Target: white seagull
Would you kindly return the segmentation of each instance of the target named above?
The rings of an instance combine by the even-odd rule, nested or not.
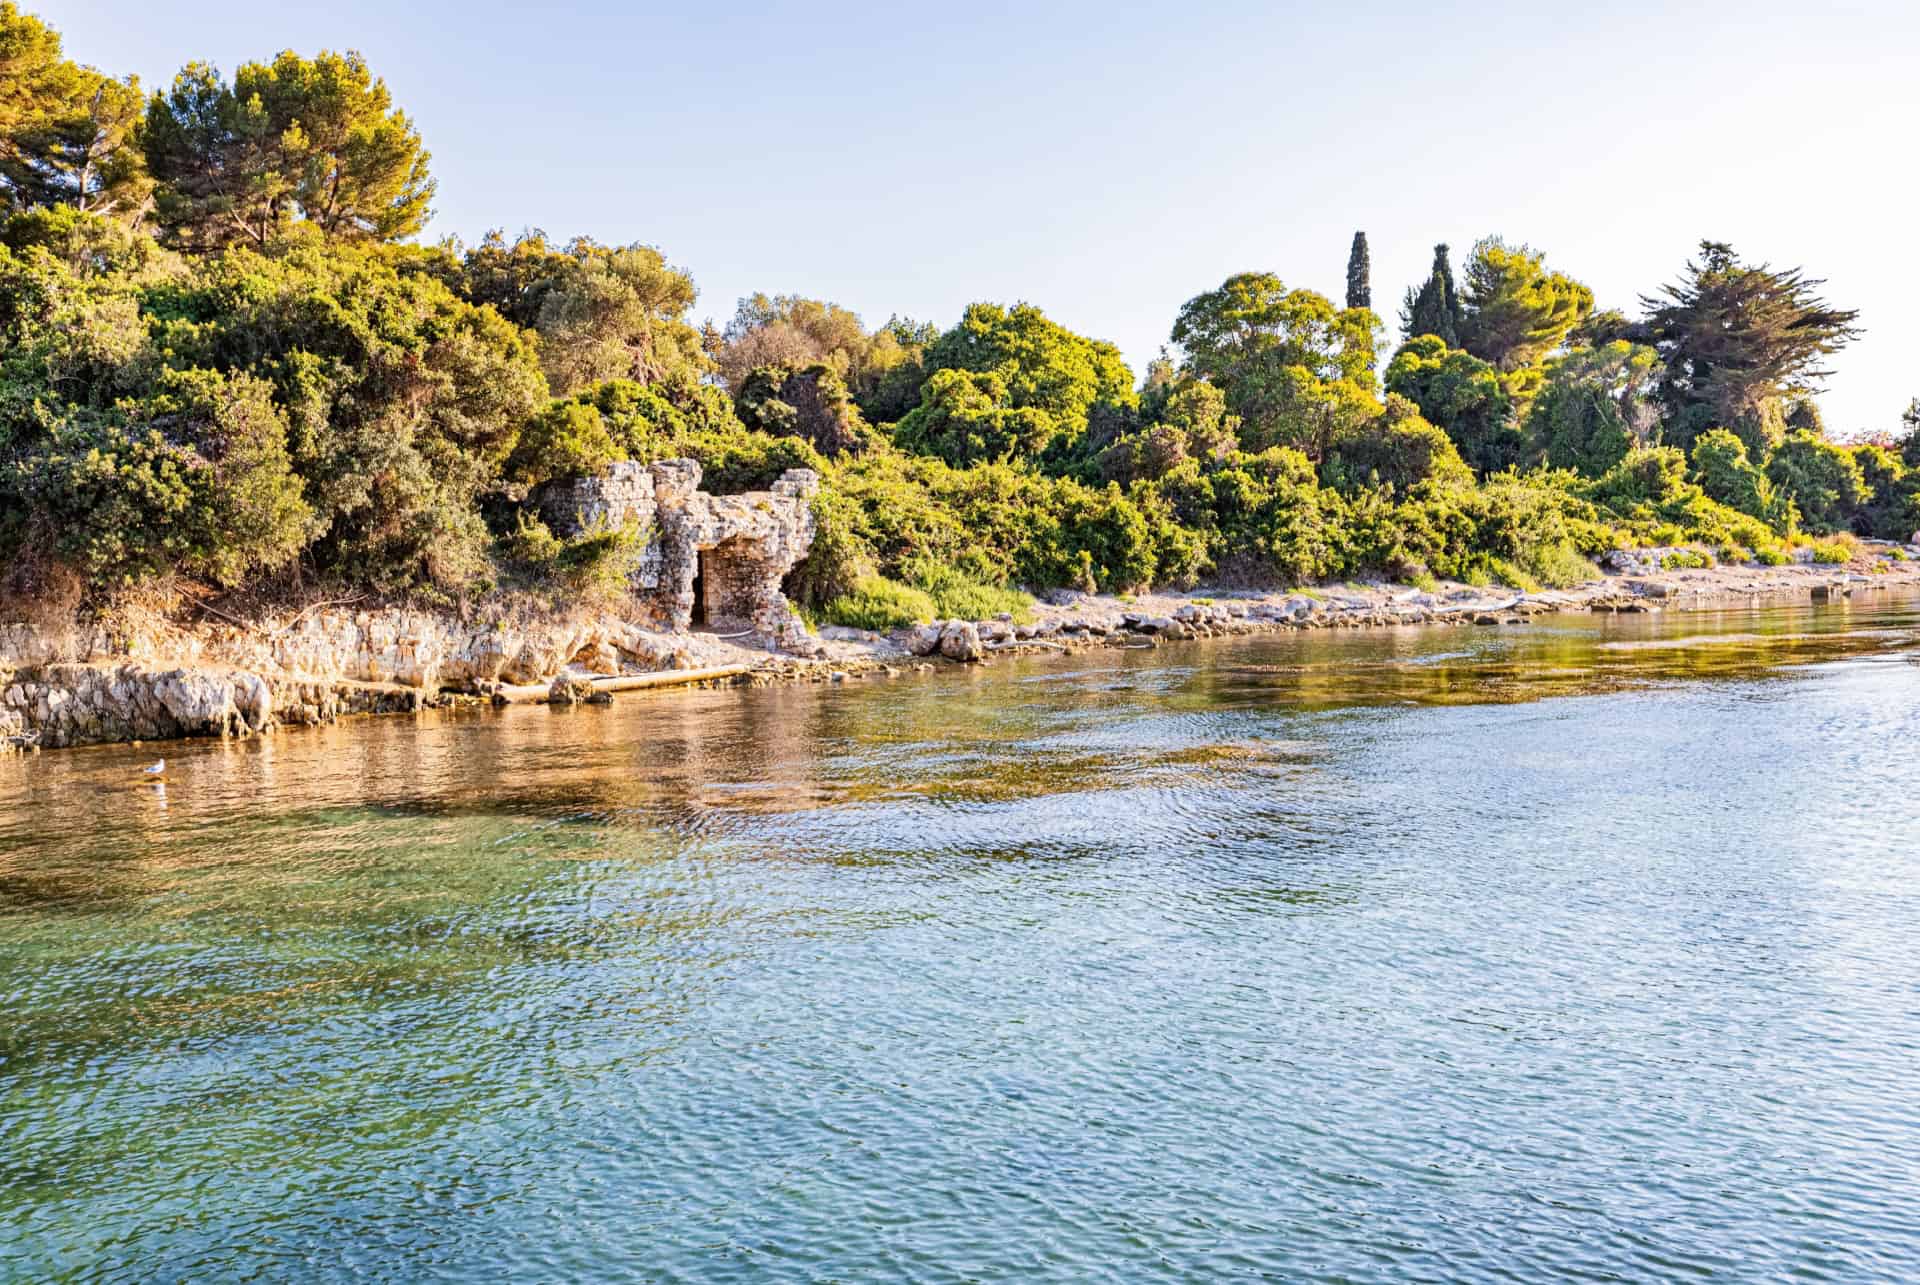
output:
[[[157,778],[164,775],[165,769],[165,760],[163,757],[141,770],[146,777]]]

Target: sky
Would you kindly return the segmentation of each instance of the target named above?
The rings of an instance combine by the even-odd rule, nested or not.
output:
[[[1730,242],[1746,259],[1807,268],[1836,305],[1859,309],[1866,337],[1836,357],[1821,405],[1832,431],[1891,431],[1920,387],[1920,153],[1920,0],[1665,0],[1578,6],[1429,2],[1102,4],[618,4],[339,0],[286,6],[224,0],[20,0],[63,32],[69,57],[161,87],[189,59],[231,70],[283,50],[359,49],[423,132],[439,184],[429,238],[526,229],[656,245],[701,288],[693,319],[727,320],[739,296],[759,291],[832,299],[877,325],[893,314],[950,325],[970,301],[1031,302],[1071,329],[1118,343],[1138,373],[1165,342],[1180,304],[1238,271],[1261,270],[1340,299],[1352,232],[1369,233],[1375,310],[1392,326],[1403,289],[1425,277],[1437,241],[1464,251],[1488,233],[1527,243],[1595,290],[1600,306],[1627,310],[1677,276],[1703,237]]]

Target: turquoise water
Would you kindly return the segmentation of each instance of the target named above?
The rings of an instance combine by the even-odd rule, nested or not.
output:
[[[1903,1279],[1920,1257],[1920,609],[1912,601],[1707,616],[1557,620],[1523,629],[1314,634],[997,664],[985,670],[801,689],[645,695],[607,707],[371,720],[252,742],[173,744],[163,790],[130,779],[156,747],[75,751],[0,764],[0,1278],[137,1280],[324,1279],[755,1281]]]

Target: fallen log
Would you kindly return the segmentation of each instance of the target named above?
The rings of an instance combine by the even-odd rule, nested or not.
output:
[[[753,667],[744,662],[698,669],[661,671],[634,675],[599,676],[583,680],[595,691],[616,692],[650,688],[684,685],[709,680],[736,676],[747,672]],[[553,693],[552,683],[519,685],[502,683],[493,690],[495,704],[548,703]]]
[[[699,669],[664,671],[643,674],[597,677],[589,680],[595,689],[613,692],[679,685],[740,675],[749,672],[753,666],[744,662]]]

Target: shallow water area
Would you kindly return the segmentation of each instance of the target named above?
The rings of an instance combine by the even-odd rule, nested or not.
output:
[[[1529,626],[1302,633],[1027,660],[826,687],[650,693],[609,706],[385,717],[250,741],[97,748],[0,763],[0,1279],[1060,1280],[1666,1278],[1898,1280],[1920,1265],[1920,950],[1920,598],[1867,595],[1833,606],[1542,619]],[[164,784],[138,775],[163,750]]]

